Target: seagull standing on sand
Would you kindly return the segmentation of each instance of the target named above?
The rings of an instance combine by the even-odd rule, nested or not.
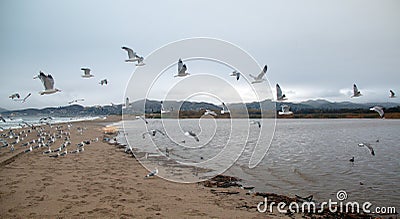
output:
[[[95,76],[91,74],[90,75],[91,69],[89,68],[82,68],[80,69],[85,72],[84,73],[82,76],[84,78],[90,78]]]
[[[104,79],[100,81],[99,84],[102,85],[107,85],[108,83],[107,79]]]
[[[382,119],[384,116],[384,112],[382,107],[378,106],[375,106],[369,109],[372,111],[376,111],[380,116]]]
[[[371,155],[375,156],[375,153],[373,147],[372,148],[371,144],[367,143],[359,143],[358,146],[360,147],[364,147],[364,146],[368,148],[371,154]]]
[[[12,94],[8,97],[14,100],[16,98],[17,99],[21,98],[20,97],[19,93],[16,93]]]
[[[352,94],[351,98],[355,97],[359,97],[362,96],[361,92],[359,91],[356,85],[357,84],[353,84],[353,96]]]
[[[277,97],[277,101],[280,101],[287,100],[286,95],[282,93],[282,91],[279,85],[280,84],[276,84]]]
[[[260,83],[266,80],[263,78],[265,75],[267,71],[267,65],[265,65],[263,69],[258,75],[257,77],[251,74],[249,76],[253,78],[254,80],[255,81],[251,82],[252,84],[256,83]]]
[[[142,133],[142,138],[144,139],[146,134],[148,134],[152,136],[155,136],[157,132],[163,135],[164,137],[165,135],[161,130],[155,129],[153,129],[147,132]]]
[[[145,176],[145,178],[148,178],[154,176],[158,174],[158,170],[156,167],[155,170],[151,171],[150,173]]]
[[[241,73],[236,70],[235,70],[229,75],[232,76],[236,77],[237,80],[239,80]]]
[[[120,48],[124,49],[123,50],[127,51],[128,55],[128,59],[125,60],[125,62],[139,62],[135,65],[137,66],[141,66],[145,65],[144,60],[144,58],[140,56],[130,48],[124,46]]]
[[[185,135],[189,137],[193,137],[198,143],[199,141],[199,139],[195,133],[191,131],[188,131],[184,133]]]
[[[185,64],[184,65],[181,59],[179,59],[178,62],[178,74],[173,77],[184,77],[190,75],[187,71],[186,73],[187,68]]]
[[[390,90],[390,96],[388,97],[393,98],[395,98],[396,97],[394,91],[392,90]]]
[[[40,70],[40,74],[38,76],[34,77],[34,79],[39,78],[42,82],[44,86],[45,90],[38,93],[41,95],[48,94],[52,94],[57,92],[61,92],[62,91],[54,87],[54,80],[52,76],[50,74],[46,75],[41,71]]]

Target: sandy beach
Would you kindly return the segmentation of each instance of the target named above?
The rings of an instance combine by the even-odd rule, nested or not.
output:
[[[237,187],[221,188],[205,187],[211,183],[182,184],[170,182],[157,177],[149,178],[143,178],[149,172],[143,167],[130,155],[124,153],[122,149],[101,141],[103,137],[102,128],[106,125],[121,119],[117,117],[112,117],[105,120],[99,120],[73,123],[71,130],[71,145],[67,147],[73,150],[82,141],[99,138],[99,142],[93,142],[85,146],[84,152],[73,154],[57,158],[52,158],[47,155],[41,154],[48,148],[39,148],[27,153],[21,152],[18,156],[14,156],[24,150],[20,145],[16,145],[14,153],[8,152],[9,149],[2,149],[0,159],[0,218],[90,218],[187,218],[191,217],[202,218],[305,218],[302,214],[287,215],[279,213],[258,213],[256,206],[264,197],[257,196]],[[62,144],[63,139],[57,139],[54,147]],[[82,135],[77,131],[77,127],[85,128]],[[31,139],[37,135],[35,131],[26,138]]]

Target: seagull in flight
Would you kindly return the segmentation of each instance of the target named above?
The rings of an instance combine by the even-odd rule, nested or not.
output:
[[[251,124],[257,124],[259,128],[261,128],[261,124],[260,121],[251,121]]]
[[[393,98],[395,98],[396,97],[394,91],[392,90],[390,90],[390,96],[388,97]]]
[[[25,103],[27,99],[31,96],[31,93],[28,93],[27,96],[26,95],[22,101],[22,103]]]
[[[191,131],[188,131],[184,133],[185,135],[189,137],[193,137],[198,143],[199,141],[199,139],[195,133]]]
[[[237,80],[239,80],[241,73],[236,70],[235,70],[229,75],[232,76],[236,77]]]
[[[358,146],[360,147],[364,147],[364,146],[368,148],[371,154],[371,155],[375,156],[375,153],[373,147],[372,148],[371,144],[367,143],[359,143]]]
[[[359,91],[356,85],[357,84],[353,84],[353,96],[352,94],[351,98],[355,97],[359,97],[362,96],[361,92]]]
[[[102,85],[107,85],[108,83],[107,79],[104,79],[100,81],[99,84]]]
[[[222,102],[222,108],[224,109],[221,110],[221,114],[230,113],[230,112],[226,105],[224,105],[226,104]]]
[[[137,66],[141,66],[145,65],[144,60],[144,58],[140,56],[130,48],[124,46],[120,48],[124,49],[123,50],[127,51],[128,55],[128,59],[125,60],[125,62],[139,62],[135,65]]]
[[[378,106],[375,106],[369,109],[372,111],[376,111],[380,116],[382,119],[384,116],[384,112],[382,107]]]
[[[148,122],[145,118],[144,116],[136,116],[136,119],[142,119],[147,125],[148,123]]]
[[[20,94],[19,93],[16,93],[12,94],[8,97],[14,100],[15,98],[18,99],[20,98]]]
[[[251,82],[252,84],[256,83],[260,83],[266,80],[263,78],[265,75],[267,71],[267,65],[265,65],[263,69],[258,75],[257,77],[251,74],[249,76],[253,78],[254,80],[255,81]]]
[[[282,93],[282,91],[279,85],[280,84],[276,84],[277,98],[278,102],[279,101],[287,100],[286,95]]]
[[[161,103],[161,114],[169,113],[170,111],[164,109],[163,102],[162,100]]]
[[[187,71],[186,73],[187,68],[185,64],[184,65],[181,59],[179,59],[178,62],[178,74],[173,77],[184,77],[190,75]]]
[[[54,87],[54,80],[52,76],[50,74],[46,75],[45,75],[41,70],[39,75],[34,77],[34,79],[39,78],[42,82],[44,86],[45,90],[38,93],[41,95],[48,94],[52,94],[57,92],[61,92],[62,91]]]
[[[77,103],[79,101],[84,101],[84,99],[82,98],[80,99],[76,99],[68,102],[68,104]]]
[[[213,116],[217,116],[217,112],[216,114],[214,111],[206,109],[205,113],[204,111],[204,116],[210,115]]]
[[[148,134],[154,137],[155,136],[157,132],[163,135],[164,137],[165,135],[161,130],[155,129],[153,129],[147,132],[142,133],[142,138],[144,139],[146,134]]]
[[[287,105],[283,105],[281,106],[282,110],[283,111],[279,111],[278,114],[281,115],[292,115],[293,113],[294,112],[290,111],[290,107]]]
[[[158,174],[158,170],[156,167],[155,170],[151,171],[150,173],[145,176],[145,178],[148,178],[154,176]]]
[[[5,118],[0,115],[0,120],[5,123],[6,123],[6,120],[4,119]]]
[[[82,76],[84,78],[90,78],[95,76],[91,74],[90,75],[91,69],[89,68],[82,68],[80,69],[85,72],[84,73]]]

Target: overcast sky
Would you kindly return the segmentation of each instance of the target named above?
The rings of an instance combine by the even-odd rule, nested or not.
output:
[[[185,38],[196,37],[211,37],[228,41],[250,53],[261,66],[268,64],[267,77],[274,90],[276,82],[280,84],[290,101],[299,101],[322,98],[332,101],[379,102],[400,102],[400,98],[388,99],[390,88],[400,95],[400,1],[371,1],[367,0],[353,1],[227,1],[58,1],[47,0],[23,1],[5,0],[0,2],[0,71],[2,76],[0,94],[0,107],[10,109],[67,105],[68,101],[77,98],[85,98],[83,105],[122,103],[127,82],[135,69],[135,65],[125,63],[126,54],[120,47],[124,45],[129,46],[145,57],[165,44]],[[55,87],[62,89],[60,93],[42,96],[37,93],[44,89],[39,80],[32,79],[40,70],[52,74],[55,79]],[[23,96],[32,91],[30,99],[24,104],[10,100],[8,96],[17,91]],[[353,83],[357,84],[364,96],[357,99],[349,99]],[[80,67],[90,67],[95,77],[91,79],[82,79]],[[100,86],[97,82],[106,77],[110,82],[108,86]]]

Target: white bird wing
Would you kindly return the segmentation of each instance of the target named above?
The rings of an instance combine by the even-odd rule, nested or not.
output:
[[[32,95],[31,94],[30,92],[23,100],[22,102],[25,102],[27,99],[28,98]]]
[[[282,91],[279,85],[280,84],[276,84],[277,98],[278,99],[280,99],[282,96]]]
[[[357,84],[353,84],[353,94],[356,95],[359,91],[356,85]]]
[[[282,112],[288,112],[290,108],[288,105],[284,105],[280,106],[282,107]]]
[[[183,65],[178,73],[178,75],[185,75],[185,73],[187,69],[186,65],[184,63]]]
[[[256,80],[261,80],[263,78],[267,71],[267,65],[265,65],[263,69],[256,78]]]
[[[82,68],[80,69],[84,71],[84,75],[90,75],[90,73],[91,69],[87,68]]]
[[[380,116],[381,117],[383,117],[384,113],[383,108],[378,106],[374,106],[374,107],[369,109],[372,111],[376,111]]]
[[[126,50],[128,54],[129,59],[133,59],[132,58],[136,57],[136,53],[130,48],[126,47],[122,47],[122,49]]]
[[[53,77],[49,74],[47,76],[42,72],[41,71],[39,77],[42,82],[44,86],[45,90],[50,90],[54,88],[54,81]]]

